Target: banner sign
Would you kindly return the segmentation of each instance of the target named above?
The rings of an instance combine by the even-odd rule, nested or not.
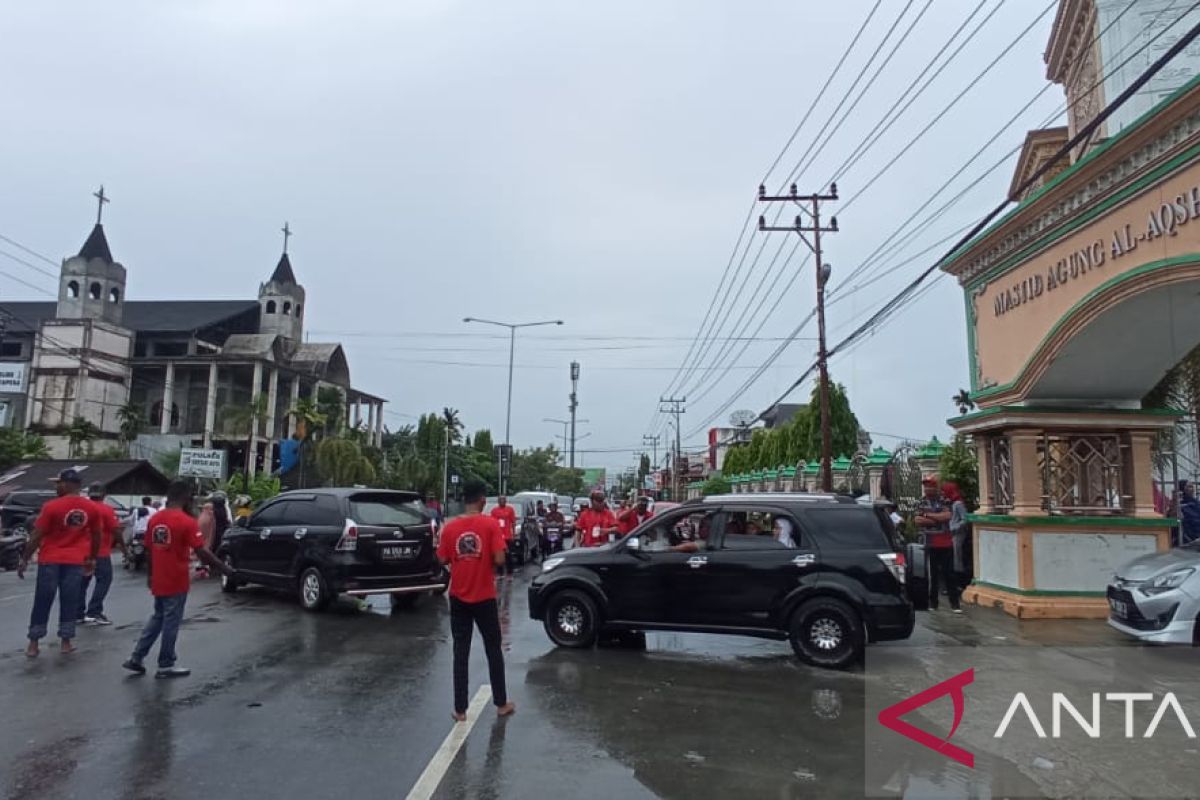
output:
[[[224,480],[226,476],[226,451],[218,449],[182,448],[178,475],[182,477],[192,477]]]
[[[24,393],[26,388],[27,363],[0,362],[0,393]]]

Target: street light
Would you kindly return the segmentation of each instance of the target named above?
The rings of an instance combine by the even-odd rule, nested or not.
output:
[[[562,439],[564,449],[561,454],[565,464],[567,444],[569,437],[567,432],[571,422],[570,420],[563,420],[551,418],[543,418],[543,422],[562,424],[564,427],[564,434],[555,436]],[[585,419],[577,419],[576,423],[587,423],[591,420]]]
[[[508,323],[471,317],[464,317],[463,323],[477,323],[507,328],[510,332],[510,351],[508,379],[505,438],[504,444],[507,451],[511,446],[510,437],[513,375],[513,361],[515,349],[515,333],[518,328],[522,328],[549,325],[556,325],[560,326],[564,324],[562,320],[553,320],[525,323]],[[500,492],[504,494],[506,487],[505,476],[501,473],[500,480]]]

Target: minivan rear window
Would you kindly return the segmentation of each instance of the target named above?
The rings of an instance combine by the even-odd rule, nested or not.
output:
[[[395,496],[383,494],[359,494],[351,497],[349,502],[352,519],[360,525],[371,526],[398,526],[424,524],[428,521],[419,501],[405,501]]]
[[[849,505],[840,507],[816,508],[805,509],[804,514],[810,525],[815,526],[819,541],[822,547],[830,547],[836,549],[893,549],[890,537],[874,509]]]

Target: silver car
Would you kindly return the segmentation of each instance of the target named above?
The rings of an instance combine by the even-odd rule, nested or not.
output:
[[[1195,626],[1200,612],[1200,542],[1162,552],[1141,556],[1120,567],[1107,588],[1107,597],[1110,610],[1109,625],[1118,630],[1147,642],[1185,644],[1200,642]]]

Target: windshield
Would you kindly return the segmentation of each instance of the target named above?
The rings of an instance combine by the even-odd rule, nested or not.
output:
[[[428,520],[426,513],[418,500],[405,500],[399,497],[386,495],[355,495],[350,501],[351,518],[360,525],[388,527],[425,524]]]

